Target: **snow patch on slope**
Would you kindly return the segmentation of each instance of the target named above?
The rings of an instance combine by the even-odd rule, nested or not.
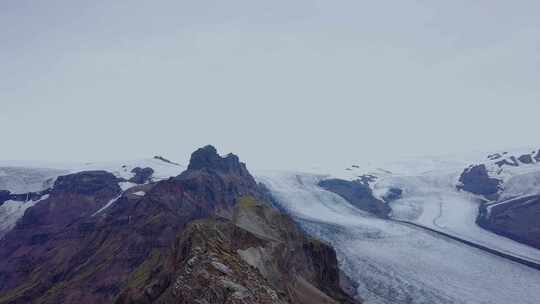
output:
[[[121,195],[118,196],[112,199],[106,204],[101,208],[95,212],[92,216],[93,217],[99,214],[111,206],[117,201],[121,198]]]
[[[9,200],[0,206],[0,239],[9,231],[15,227],[16,223],[24,214],[26,210],[41,201],[48,199],[49,195],[43,195],[39,200],[33,201],[32,200],[26,201],[15,201]]]

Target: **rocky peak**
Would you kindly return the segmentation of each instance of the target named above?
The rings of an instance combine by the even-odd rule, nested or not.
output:
[[[231,153],[223,157],[219,155],[215,147],[208,145],[197,150],[192,154],[188,168],[188,170],[205,170],[214,171],[219,173],[232,174],[237,174],[243,176],[248,174],[245,164],[240,162],[238,156]]]

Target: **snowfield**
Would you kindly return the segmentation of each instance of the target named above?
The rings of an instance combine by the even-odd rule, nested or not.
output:
[[[56,177],[68,173],[68,171],[63,169],[50,169],[46,167],[17,167],[16,164],[0,163],[0,190],[8,190],[14,193],[24,193],[41,191],[52,186]]]
[[[535,304],[540,303],[540,271],[519,264],[421,229],[394,222],[373,217],[355,208],[342,198],[317,186],[323,175],[275,172],[256,172],[256,179],[267,186],[282,208],[286,210],[312,235],[328,242],[336,248],[341,267],[359,285],[358,292],[368,303],[499,303],[510,303]],[[425,205],[413,200],[403,201],[401,213],[421,223],[430,223],[435,227],[468,227],[470,220],[464,219],[457,223],[458,211],[452,212],[446,217],[437,218],[439,202],[462,195],[458,193],[450,197],[441,197],[439,201]],[[471,204],[472,200],[462,197],[463,205]],[[418,190],[409,190],[416,198],[420,198]],[[436,180],[435,185],[446,184],[445,180]],[[422,188],[427,181],[421,183],[416,180],[418,188]],[[539,255],[530,251],[531,258]],[[465,234],[471,233],[467,228]],[[456,205],[457,210],[462,206]]]
[[[107,171],[115,175],[116,177],[128,180],[135,175],[130,171],[137,167],[143,168],[148,167],[152,168],[155,172],[152,176],[152,181],[157,181],[178,175],[186,169],[185,166],[168,162],[154,158],[147,158],[138,160],[126,161],[97,162],[85,163],[69,163],[10,161],[0,161],[0,190],[8,190],[14,193],[23,193],[40,191],[51,187],[58,176],[84,171],[101,170]],[[120,186],[124,191],[136,185],[129,182],[120,182]]]

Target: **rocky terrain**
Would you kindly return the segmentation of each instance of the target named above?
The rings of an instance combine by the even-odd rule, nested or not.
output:
[[[339,272],[335,251],[330,246],[306,236],[289,217],[273,207],[266,193],[255,181],[242,162],[233,153],[222,158],[213,147],[208,146],[193,152],[188,169],[176,177],[155,180],[153,170],[144,167],[120,170],[133,173],[130,179],[102,170],[83,171],[58,177],[45,195],[28,207],[0,241],[0,303],[303,303],[359,303],[340,287],[350,285]],[[1,192],[6,205],[12,201],[11,192]]]
[[[540,249],[540,196],[534,195],[532,196],[521,197],[497,203],[485,204],[481,207],[477,222],[481,227],[512,239],[534,247]]]
[[[391,211],[391,208],[384,202],[374,197],[371,189],[367,183],[357,180],[350,181],[341,179],[326,179],[319,182],[319,186],[325,189],[335,193],[346,199],[348,201],[353,205],[360,209],[368,212],[372,214],[386,219]],[[394,190],[392,195],[399,195],[395,193],[400,190]]]
[[[537,164],[540,160],[540,151],[534,151],[530,153],[521,153],[514,155],[507,152],[491,154],[485,163],[471,166],[462,173],[459,181],[458,188],[484,197],[485,201],[480,208],[477,220],[478,225],[485,229],[514,240],[540,249],[540,221],[538,221],[540,214],[540,192],[539,175],[540,169]]]
[[[368,303],[382,304],[399,303],[538,303],[540,296],[536,288],[540,283],[540,262],[538,218],[540,202],[540,170],[537,153],[495,153],[487,157],[454,160],[422,158],[368,169],[360,165],[353,165],[341,174],[255,171],[255,179],[235,154],[220,156],[212,146],[197,150],[186,167],[162,157],[126,162],[94,163],[63,165],[54,169],[18,168],[9,162],[1,168],[6,188],[0,192],[0,303],[357,303],[363,298]],[[30,187],[24,184],[29,177]]]

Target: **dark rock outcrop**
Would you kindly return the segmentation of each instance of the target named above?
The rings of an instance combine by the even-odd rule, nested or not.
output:
[[[387,193],[383,195],[383,200],[387,203],[400,199],[402,196],[403,191],[402,189],[391,187],[393,188],[388,189]]]
[[[10,191],[4,190],[0,190],[0,206],[5,202],[10,199],[10,193],[11,195]]]
[[[58,177],[53,187],[52,194],[63,194],[70,193],[95,196],[96,194],[109,193],[119,193],[120,189],[117,177],[106,171],[85,171],[77,173]]]
[[[360,209],[382,218],[387,218],[392,209],[382,201],[374,197],[370,187],[360,181],[350,181],[338,179],[328,179],[319,182],[319,186],[327,190],[335,193],[342,197],[356,207]]]
[[[485,196],[490,198],[494,196],[498,193],[501,181],[497,179],[489,177],[486,166],[482,164],[472,166],[464,170],[459,179],[460,185],[456,186],[460,190],[462,190],[476,194]]]
[[[129,181],[136,184],[144,184],[151,181],[151,179],[154,173],[153,169],[149,167],[142,168],[138,167],[135,168],[130,171],[135,174],[134,175]]]
[[[488,209],[489,204],[484,204],[481,208],[477,222],[479,226],[498,234],[504,236],[531,246],[540,249],[540,195],[531,196],[517,199],[511,199],[504,202],[492,203],[492,207]]]
[[[519,155],[518,159],[521,163],[525,164],[529,164],[533,163],[533,160],[532,155],[528,154],[525,154],[520,156]]]
[[[361,182],[366,185],[370,185],[368,184],[374,182],[378,179],[378,177],[370,174],[366,174],[364,175],[358,176],[360,182]]]
[[[177,163],[165,158],[161,156],[154,156],[153,158],[157,160],[158,160],[171,164],[180,166],[181,165]]]

